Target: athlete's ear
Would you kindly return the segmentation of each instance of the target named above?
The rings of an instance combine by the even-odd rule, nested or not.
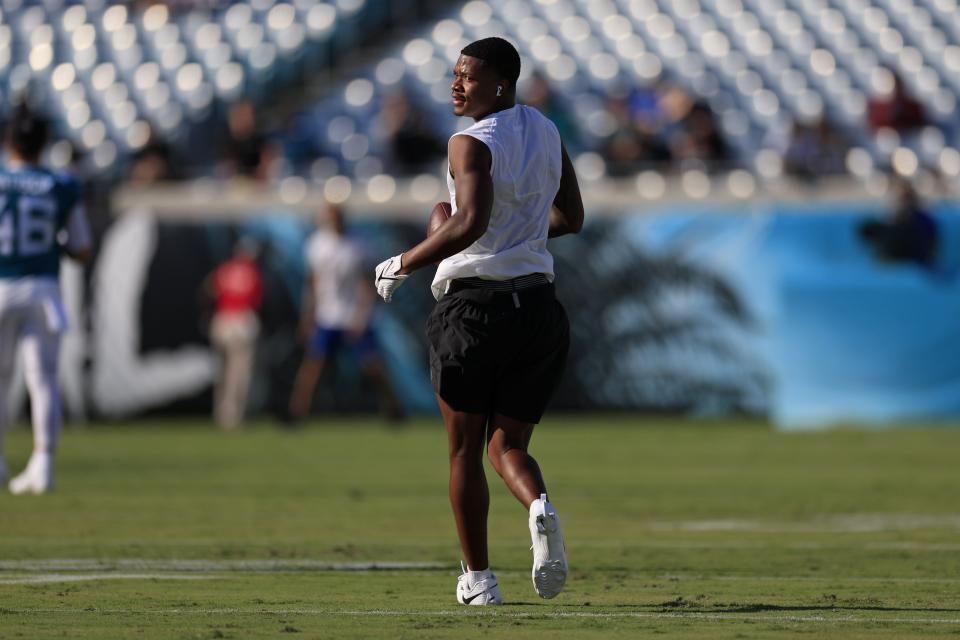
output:
[[[497,86],[497,91],[496,95],[499,96],[501,96],[503,91],[503,87],[500,85]]]

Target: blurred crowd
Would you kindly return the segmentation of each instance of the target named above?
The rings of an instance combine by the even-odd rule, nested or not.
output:
[[[537,108],[554,121],[567,145],[573,152],[596,151],[605,159],[608,175],[616,177],[630,175],[646,169],[668,170],[693,164],[709,170],[720,169],[732,164],[733,158],[716,122],[715,114],[705,102],[698,101],[678,86],[663,81],[622,91],[612,92],[606,99],[602,117],[589,133],[581,129],[576,118],[542,75],[534,74],[527,83],[522,95],[523,102]]]
[[[318,177],[347,172],[363,179],[366,173],[386,173],[403,176],[440,172],[446,156],[447,124],[418,103],[418,99],[399,88],[376,101],[369,144],[362,161],[346,166],[325,144],[331,116],[309,109],[296,113],[279,113],[272,105],[260,108],[245,99],[228,106],[220,130],[213,134],[209,162],[200,167],[178,159],[168,145],[153,137],[131,162],[127,179],[136,184],[192,177],[197,174],[222,178],[238,176],[265,183],[292,174]],[[649,169],[667,173],[692,169],[718,173],[749,162],[737,155],[726,137],[710,104],[664,78],[609,92],[602,100],[602,109],[585,119],[576,112],[576,100],[557,92],[546,77],[536,72],[520,83],[520,101],[537,108],[554,122],[572,155],[593,151],[603,159],[606,175],[613,177],[630,176]],[[853,144],[850,133],[837,126],[823,109],[816,115],[797,119],[757,142],[757,148],[773,149],[782,159],[783,173],[804,179],[847,173],[847,155]],[[890,88],[875,95],[868,105],[863,129],[876,136],[893,134],[904,140],[931,124],[921,103],[908,92],[900,78],[893,74]]]

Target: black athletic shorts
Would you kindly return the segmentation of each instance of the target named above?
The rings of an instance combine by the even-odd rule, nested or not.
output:
[[[430,369],[434,391],[455,410],[483,414],[498,413],[527,423],[538,423],[562,375],[569,347],[569,325],[565,311],[555,296],[553,283],[510,292],[493,291],[486,289],[459,288],[455,280],[449,292],[442,297],[427,319],[426,330],[430,346]]]

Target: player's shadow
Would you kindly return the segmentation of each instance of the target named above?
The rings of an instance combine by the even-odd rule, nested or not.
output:
[[[560,605],[563,609],[625,609],[641,612],[653,612],[662,613],[666,612],[698,614],[726,613],[799,612],[834,612],[855,611],[896,612],[960,613],[960,608],[926,607],[902,607],[875,605],[835,604],[813,605],[777,605],[762,603],[752,603],[740,605],[696,606],[685,605],[678,606],[672,602],[659,604],[609,603],[598,604],[586,603],[559,603],[539,601],[519,601],[508,603],[513,606],[555,608]]]
[[[888,612],[930,612],[953,613],[960,612],[960,608],[926,607],[901,607],[895,606],[843,604],[808,605],[777,605],[761,603],[713,607],[683,607],[683,611],[702,613],[744,613],[822,611],[865,611]]]
[[[585,603],[562,603],[551,601],[534,601],[511,601],[507,603],[513,606],[534,607],[541,607],[571,609],[627,609],[637,611],[662,611],[666,610],[664,606],[660,605],[645,603],[611,603],[595,604],[587,602]]]

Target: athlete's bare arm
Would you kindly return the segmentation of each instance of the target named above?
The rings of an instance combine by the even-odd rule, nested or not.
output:
[[[564,145],[561,142],[562,162],[562,171],[559,189],[550,212],[549,238],[556,237],[572,233],[578,233],[582,228],[584,217],[584,208],[575,170]]]
[[[490,152],[485,144],[468,135],[452,136],[448,146],[450,170],[456,186],[457,213],[444,222],[433,234],[402,255],[402,266],[398,273],[404,275],[422,267],[432,265],[467,248],[484,234],[489,223],[493,202],[493,184],[490,172],[492,160]]]

